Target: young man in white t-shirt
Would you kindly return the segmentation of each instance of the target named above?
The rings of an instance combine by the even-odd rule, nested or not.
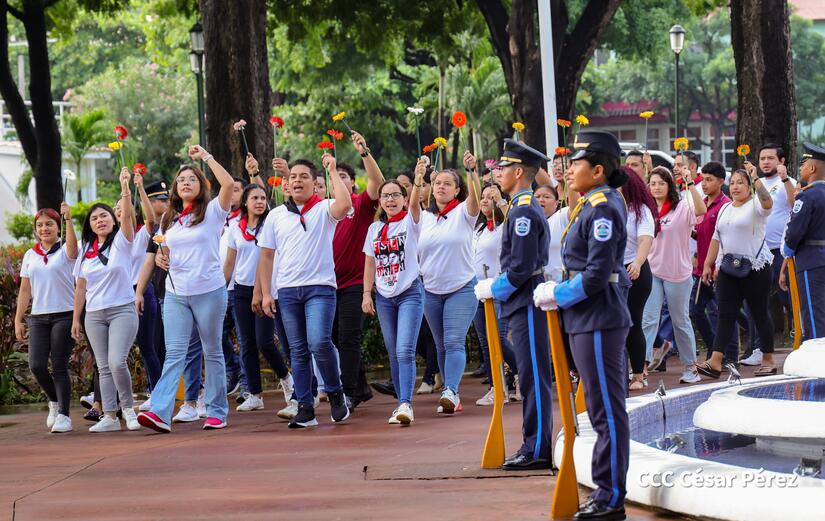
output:
[[[341,383],[337,354],[331,338],[336,302],[336,280],[333,261],[332,240],[337,223],[346,216],[352,207],[352,198],[338,175],[329,176],[334,199],[321,199],[314,191],[315,167],[310,161],[298,160],[291,166],[289,176],[290,200],[271,211],[260,234],[259,243],[262,249],[258,269],[257,280],[261,287],[263,312],[272,318],[275,314],[275,300],[271,292],[271,278],[275,253],[279,254],[277,279],[279,308],[290,346],[295,393],[299,404],[297,413],[289,424],[289,428],[301,428],[317,425],[312,394],[312,357],[317,363],[330,404],[332,421],[343,422],[349,415]],[[336,162],[332,155],[326,154],[322,158],[327,171],[337,172]]]

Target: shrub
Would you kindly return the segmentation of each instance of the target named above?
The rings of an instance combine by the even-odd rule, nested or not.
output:
[[[24,240],[34,241],[34,233],[32,215],[25,212],[18,212],[16,213],[6,212],[6,228],[10,235],[19,241]]]

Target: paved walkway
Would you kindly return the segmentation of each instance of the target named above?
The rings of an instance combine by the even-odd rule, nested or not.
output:
[[[472,405],[485,390],[477,379],[466,377],[463,384],[464,412],[453,417],[436,416],[437,394],[414,398],[416,421],[408,429],[385,424],[394,404],[389,397],[380,395],[359,407],[354,416],[343,425],[331,425],[326,403],[319,408],[320,427],[305,431],[291,431],[274,413],[284,402],[279,394],[267,393],[265,411],[230,414],[228,430],[204,433],[198,424],[175,426],[172,435],[157,435],[148,431],[90,434],[78,408],[73,410],[75,432],[54,436],[45,430],[45,412],[0,416],[0,519],[29,520],[130,520],[183,519],[311,521],[412,519],[465,520],[547,520],[554,478],[548,475],[527,475],[479,470],[480,455],[491,409]],[[520,405],[505,406],[505,433],[508,455],[520,446]],[[629,506],[629,519],[678,519],[682,517],[654,513],[636,506]],[[675,363],[663,379],[669,388],[678,386],[679,364]],[[659,374],[651,379],[651,390],[658,384]]]

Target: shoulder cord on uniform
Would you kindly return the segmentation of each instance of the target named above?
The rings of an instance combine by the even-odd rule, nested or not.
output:
[[[580,197],[576,205],[571,213],[569,217],[569,221],[562,234],[561,241],[563,243],[568,232],[571,227],[577,219],[585,204],[592,196],[602,193],[606,192],[610,189],[606,186],[605,188],[595,191],[586,197]]]

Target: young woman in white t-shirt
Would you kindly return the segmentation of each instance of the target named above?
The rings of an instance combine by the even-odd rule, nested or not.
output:
[[[408,206],[410,200],[418,201],[427,162],[419,160],[413,188],[410,194],[395,180],[384,181],[379,188],[379,202],[378,220],[369,226],[363,248],[365,254],[364,283],[362,306],[364,313],[373,315],[377,313],[390,361],[392,380],[395,388],[398,404],[387,423],[407,425],[414,421],[414,416],[411,401],[416,378],[416,344],[423,315],[424,303],[423,286],[419,278],[418,250],[417,245],[421,229],[420,223],[421,209],[417,203]],[[375,304],[371,295],[374,284],[376,291]]]
[[[229,405],[226,396],[226,372],[221,342],[223,321],[227,303],[227,293],[219,252],[221,234],[230,208],[234,181],[227,171],[203,148],[197,145],[189,148],[189,156],[193,162],[201,161],[207,165],[221,186],[217,198],[211,200],[210,184],[199,167],[188,165],[180,168],[174,178],[169,207],[161,219],[160,232],[153,239],[162,244],[156,256],[156,263],[168,271],[163,309],[166,356],[161,377],[155,387],[150,410],[139,415],[140,425],[165,434],[172,431],[170,427],[177,389],[184,366],[193,324],[197,327],[203,349],[206,369],[205,376],[205,394],[207,417],[203,426],[204,430],[225,428]]]
[[[474,225],[480,212],[479,205],[479,187],[477,174],[473,170],[469,191],[460,175],[454,170],[435,171],[431,176],[433,197],[430,205],[422,215],[421,234],[419,241],[419,261],[425,292],[425,315],[432,331],[438,352],[438,359],[445,387],[439,402],[438,413],[451,414],[460,410],[459,385],[466,365],[465,338],[477,308],[474,287],[477,281],[472,262],[472,246]],[[467,164],[472,157],[467,151],[465,157],[465,167],[470,168],[475,163]]]
[[[117,414],[119,396],[123,417],[129,430],[139,429],[133,405],[132,384],[127,358],[138,329],[138,316],[134,305],[135,295],[131,280],[132,256],[132,243],[134,238],[133,213],[129,183],[129,169],[124,167],[120,175],[122,210],[121,224],[118,224],[113,208],[99,202],[91,207],[84,222],[82,233],[83,247],[75,268],[76,283],[72,335],[78,342],[81,338],[81,316],[85,307],[85,330],[94,355],[99,372],[102,404],[104,415],[97,424],[90,428],[91,432],[120,431],[121,427]]]
[[[549,185],[539,185],[534,192],[534,197],[539,203],[542,208],[550,229],[548,262],[544,269],[545,279],[557,282],[562,282],[563,266],[561,255],[561,238],[568,223],[569,207],[560,208],[557,189]]]
[[[697,367],[701,374],[718,379],[722,368],[726,339],[730,339],[738,327],[736,320],[743,302],[746,302],[761,342],[762,364],[755,372],[754,376],[766,376],[778,373],[773,361],[773,325],[769,308],[769,297],[772,285],[772,267],[773,255],[765,242],[767,222],[772,210],[773,200],[770,194],[757,176],[755,167],[751,166],[750,172],[738,169],[730,177],[730,193],[732,201],[721,208],[717,218],[716,229],[710,244],[703,271],[703,281],[708,285],[715,280],[719,317],[714,344],[707,362]],[[751,268],[745,277],[738,277],[722,270],[721,266],[726,255],[733,255],[750,262]],[[756,197],[751,196],[754,187]]]
[[[245,369],[248,392],[246,399],[235,410],[242,412],[263,409],[260,357],[262,353],[281,381],[281,387],[288,402],[292,394],[292,378],[281,354],[274,341],[276,333],[275,319],[265,315],[259,316],[253,312],[252,303],[260,250],[257,239],[269,211],[267,206],[268,194],[266,189],[256,183],[245,187],[240,200],[240,218],[237,223],[233,223],[224,234],[228,234],[227,244],[228,248],[223,270],[227,285],[234,281],[233,301],[234,307],[234,316],[240,345],[241,361]]]
[[[473,237],[473,262],[476,278],[480,280],[498,277],[501,272],[500,258],[501,254],[503,225],[509,197],[502,196],[500,185],[488,184],[483,188],[480,203],[480,211]],[[483,302],[479,302],[473,319],[473,323],[478,337],[487,378],[489,382],[487,393],[475,402],[477,406],[493,405],[494,400],[494,391],[492,387],[492,375],[490,367],[489,346],[486,328],[486,320]],[[494,300],[500,342],[503,358],[512,371],[516,371],[515,355],[508,337],[508,321],[500,319],[501,309],[500,302]]]
[[[18,295],[14,322],[16,339],[22,342],[27,338],[24,317],[30,302],[32,303],[28,334],[28,358],[30,370],[49,400],[49,412],[46,423],[52,433],[68,432],[73,429],[69,415],[69,405],[71,397],[71,383],[68,371],[68,363],[74,344],[71,334],[72,311],[74,304],[74,282],[72,271],[78,251],[77,239],[72,224],[70,209],[67,203],[62,202],[60,214],[50,208],[41,209],[34,216],[34,232],[39,242],[24,254],[20,272],[21,283]],[[66,222],[66,242],[61,244],[60,235],[61,219]],[[52,373],[48,372],[51,359]]]

